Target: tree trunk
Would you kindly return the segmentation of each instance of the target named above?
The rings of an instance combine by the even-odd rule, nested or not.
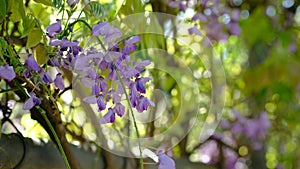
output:
[[[21,164],[20,168],[25,169],[65,169],[66,167],[60,153],[54,144],[50,140],[48,143],[36,144],[30,139],[26,138],[24,139],[26,147],[25,158]],[[14,167],[20,160],[24,152],[22,142],[19,137],[15,134],[2,134],[0,141],[0,169],[10,169]],[[106,169],[105,160],[101,155],[94,152],[90,149],[86,149],[77,147],[71,144],[70,146],[79,164],[82,168],[91,169]],[[189,168],[190,169],[217,169],[213,166],[211,166],[200,163],[194,163],[190,162],[187,158],[180,158],[175,160],[177,169]],[[112,154],[114,157],[117,169],[123,169],[127,167],[124,164],[137,160],[138,159],[130,159]],[[145,159],[145,169],[156,169],[157,165],[150,159]],[[138,167],[132,168],[132,165],[130,169],[137,169]]]

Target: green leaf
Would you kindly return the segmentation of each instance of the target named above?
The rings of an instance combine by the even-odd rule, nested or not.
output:
[[[52,6],[52,4],[51,0],[34,0],[34,2],[43,4],[44,5],[48,6]]]
[[[39,19],[37,20],[39,21],[43,24],[41,25],[48,25],[50,24],[50,20],[51,12],[50,8],[43,5],[39,3],[32,3],[31,6],[32,11],[33,15],[34,16]]]
[[[3,58],[3,54],[5,50],[6,52],[8,45],[3,37],[0,37],[0,57]]]
[[[28,16],[27,14],[23,20],[23,28],[24,28],[22,37],[24,37],[28,35],[28,33],[30,33],[34,28],[36,24],[36,21],[33,15],[32,14],[28,14]]]
[[[29,33],[27,42],[26,47],[26,48],[30,48],[35,46],[41,41],[42,37],[42,33],[40,29],[34,28],[36,29],[34,29]]]
[[[0,17],[1,15],[4,19],[6,17],[7,11],[7,0],[1,0],[0,3]]]
[[[14,22],[18,22],[19,21],[25,17],[25,12],[24,5],[22,0],[9,0],[10,12],[12,13],[10,17],[10,20]]]
[[[89,2],[85,7],[86,10],[90,12],[90,13],[96,17],[102,16],[103,14],[103,7],[99,2],[93,1],[91,2]]]
[[[39,65],[43,65],[43,64],[47,63],[47,62],[49,58],[47,56],[47,48],[43,45],[38,45],[34,50],[34,56]]]
[[[274,29],[271,24],[270,19],[267,18],[269,17],[265,17],[264,11],[265,9],[261,7],[257,7],[259,8],[256,8],[248,19],[241,22],[242,33],[242,37],[244,37],[249,44],[252,45],[258,42],[260,42],[269,43],[276,35],[276,33]]]
[[[130,14],[144,12],[143,4],[141,0],[126,0],[126,3],[120,8],[119,13],[120,14],[128,15]]]
[[[56,8],[60,8],[62,5],[62,0],[53,0],[52,2],[52,6]]]

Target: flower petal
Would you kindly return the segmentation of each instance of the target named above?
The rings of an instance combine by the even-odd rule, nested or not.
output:
[[[83,101],[90,104],[94,104],[97,103],[97,100],[95,96],[90,96],[83,98]]]
[[[108,111],[109,112],[105,114],[100,120],[100,124],[113,123],[115,120],[115,114],[111,108],[109,108]]]
[[[117,114],[120,118],[121,117],[123,116],[125,111],[125,107],[120,103],[117,103],[115,107],[113,108],[113,112]]]
[[[0,78],[1,78],[5,79],[9,81],[13,80],[16,76],[15,72],[14,71],[13,67],[6,64],[2,66],[0,66]]]
[[[38,98],[33,94],[31,94],[31,97],[24,103],[23,108],[25,110],[29,110],[33,107],[38,105],[41,104],[41,100]]]
[[[35,71],[39,71],[40,70],[40,66],[38,64],[35,60],[32,54],[29,54],[27,60],[25,62],[25,66],[27,66],[30,70]]]
[[[173,159],[165,154],[160,154],[159,156],[158,169],[175,169],[176,167],[175,168],[175,163]]]
[[[56,76],[55,80],[54,81],[55,86],[59,89],[62,90],[66,89],[65,88],[65,86],[62,78],[62,74],[60,73],[59,72]]]

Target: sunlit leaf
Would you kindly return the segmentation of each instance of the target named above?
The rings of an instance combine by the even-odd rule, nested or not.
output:
[[[36,29],[32,30],[28,35],[28,38],[26,46],[26,48],[30,48],[35,46],[41,41],[42,37],[42,33],[40,29]]]
[[[5,18],[7,11],[7,0],[1,0],[0,3],[0,17],[1,15],[4,19]]]
[[[242,34],[251,46],[252,45],[257,42],[259,41],[267,43],[272,40],[275,36],[276,34],[272,26],[271,25],[270,21],[267,17],[263,17],[262,14],[263,13],[264,13],[263,8],[257,8],[252,14],[250,18],[247,20],[241,23],[242,31],[243,29]]]
[[[51,12],[50,8],[43,5],[39,3],[32,3],[30,7],[31,7],[32,12],[33,16],[34,16],[44,25],[49,25],[50,23],[50,19],[51,13],[49,12]]]
[[[126,0],[124,4],[123,4],[118,12],[119,12],[119,14],[129,15],[130,14],[144,12],[143,4],[141,0]]]
[[[8,0],[11,11],[10,9],[11,14],[12,13],[10,17],[10,20],[14,22],[18,22],[19,21],[23,18],[25,17],[25,12],[24,5],[22,0]]]
[[[36,60],[38,63],[39,64],[41,65],[46,63],[47,62],[49,58],[47,56],[47,48],[43,45],[38,45],[38,46],[34,48],[34,56]]]
[[[63,0],[53,0],[52,2],[52,6],[56,8],[60,8],[61,7],[63,2],[61,1]]]
[[[53,5],[52,4],[51,0],[33,0],[37,3],[39,3],[49,6]]]
[[[103,8],[102,6],[99,2],[93,1],[91,2],[90,2],[86,5],[85,9],[91,13],[93,15],[97,17],[102,16],[103,14]]]
[[[29,32],[30,32],[34,29],[35,25],[35,18],[30,14],[29,14],[25,16],[23,20],[23,28],[24,28],[22,37],[23,37],[27,36]]]

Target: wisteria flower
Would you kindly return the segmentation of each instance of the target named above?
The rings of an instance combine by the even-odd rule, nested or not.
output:
[[[158,160],[158,169],[176,169],[174,160],[170,157],[163,153],[164,154],[160,154],[158,158],[159,162]]]
[[[27,60],[25,60],[25,66],[27,66],[30,70],[35,71],[39,71],[40,69],[40,67],[34,58],[32,54],[29,54]]]
[[[97,103],[97,98],[94,96],[90,96],[83,98],[83,101],[90,104],[94,104]]]
[[[43,70],[39,73],[40,77],[45,84],[49,84],[53,82],[53,81],[50,75],[43,69],[41,69]]]
[[[107,113],[100,119],[100,124],[113,123],[115,120],[115,114],[111,108],[109,108]]]
[[[105,22],[99,22],[97,25],[93,26],[92,32],[93,36],[97,36],[102,35],[100,36],[105,36],[105,43],[110,45],[110,44],[114,42],[118,39],[122,37],[122,34],[120,30],[116,28],[111,26],[109,23]]]
[[[83,101],[90,104],[97,104],[98,110],[99,112],[109,110],[107,114],[100,120],[102,124],[111,123],[115,121],[115,114],[123,118],[125,111],[125,107],[121,103],[121,99],[128,88],[129,92],[129,96],[132,107],[141,112],[148,109],[149,106],[154,106],[154,103],[147,99],[144,95],[146,92],[145,83],[151,79],[149,78],[141,77],[141,73],[145,71],[145,67],[151,63],[148,59],[140,62],[130,63],[129,53],[137,49],[136,43],[140,41],[140,36],[133,36],[126,40],[122,41],[123,45],[116,44],[110,45],[123,35],[120,30],[112,26],[106,22],[99,22],[98,24],[93,26],[92,32],[93,36],[105,36],[105,44],[109,45],[107,51],[99,52],[94,48],[92,48],[87,52],[79,54],[75,59],[74,67],[80,75],[80,81],[88,88],[92,90],[91,95],[83,98]],[[61,46],[62,41],[58,42],[54,41],[52,44]],[[109,107],[108,106],[110,101],[114,104]],[[125,84],[125,89],[123,89],[121,83]]]
[[[31,97],[24,103],[23,108],[25,110],[29,110],[35,106],[39,105],[41,104],[41,100],[40,99],[36,97],[34,93],[30,93],[30,95]]]
[[[207,21],[207,17],[201,13],[199,13],[195,14],[192,18],[193,21],[199,20],[201,22],[206,22]]]
[[[58,22],[51,24],[52,25],[48,26],[47,31],[47,35],[50,37],[54,37],[54,35],[61,32],[62,30],[61,24],[60,20],[57,19],[56,21]]]
[[[189,34],[191,35],[195,34],[201,36],[202,34],[200,30],[198,29],[197,25],[194,25],[194,27],[188,29]]]
[[[68,0],[67,2],[70,7],[74,7],[79,1],[80,0]]]
[[[59,72],[56,76],[55,80],[54,81],[55,86],[59,89],[62,90],[66,89],[65,88],[65,86],[62,78],[62,74],[60,73]]]
[[[113,108],[113,112],[117,114],[120,118],[121,117],[123,116],[125,111],[125,107],[120,103],[117,103],[115,107]]]
[[[6,64],[2,66],[0,66],[0,78],[7,79],[5,80],[9,81],[13,80],[16,76],[15,72],[14,71],[13,67]]]
[[[100,111],[105,110],[106,106],[106,104],[103,100],[103,96],[101,95],[100,94],[97,98],[98,111]]]
[[[123,54],[126,55],[130,54],[130,52],[135,51],[137,48],[138,47],[134,44],[140,41],[141,40],[140,36],[133,36],[127,40],[124,40],[124,43],[125,45],[122,51]]]
[[[130,90],[129,97],[131,104],[133,107],[136,107],[138,103],[139,95],[135,84],[133,82],[130,86]]]
[[[143,96],[140,96],[138,102],[139,103],[135,106],[138,111],[139,112],[143,112],[143,111],[148,109],[149,106],[154,106],[154,103],[152,101],[148,100],[149,99]]]

